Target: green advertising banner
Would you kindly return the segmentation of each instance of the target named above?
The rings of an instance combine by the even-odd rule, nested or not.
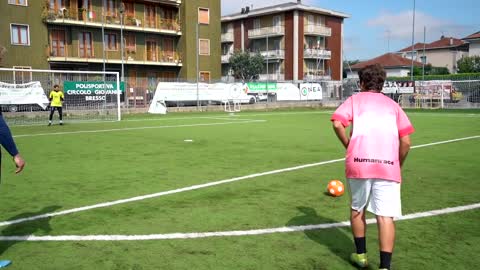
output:
[[[95,81],[65,81],[63,87],[64,85],[64,90],[65,94],[76,95],[99,95],[112,94],[116,94],[117,86],[117,82],[104,82],[106,83]],[[125,84],[123,81],[120,86],[121,93],[125,91]]]
[[[268,88],[268,92],[273,92],[277,91],[277,84],[276,82],[274,83],[247,83],[248,88],[249,92],[266,92]]]

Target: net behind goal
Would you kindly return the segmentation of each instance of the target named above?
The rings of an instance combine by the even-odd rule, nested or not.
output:
[[[14,69],[0,68],[0,104],[3,116],[10,125],[47,124],[49,115],[49,95],[55,85],[58,85],[65,98],[63,105],[63,119],[64,123],[84,121],[116,121],[121,119],[120,100],[124,86],[119,84],[119,72],[83,71],[37,70],[31,69]],[[58,115],[56,111],[53,120],[58,122]]]

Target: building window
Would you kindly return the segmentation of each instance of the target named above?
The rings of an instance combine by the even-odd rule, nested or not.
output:
[[[209,9],[207,8],[199,8],[198,11],[198,23],[201,24],[209,24]]]
[[[17,5],[24,6],[28,6],[28,4],[27,0],[8,0],[8,4]]]
[[[78,34],[79,48],[79,57],[84,58],[88,58],[93,57],[93,50],[92,37],[92,33],[90,32],[81,32]]]
[[[253,28],[256,29],[260,29],[261,27],[261,23],[260,19],[254,19],[253,24]]]
[[[127,17],[133,17],[135,16],[134,3],[132,2],[127,2],[123,1],[123,3],[125,7],[125,13]]]
[[[210,81],[210,72],[204,71],[200,71],[199,76],[199,81],[202,82],[209,83]]]
[[[28,71],[19,71],[15,70],[14,72],[13,70],[13,78],[15,83],[26,83],[32,81],[32,72]],[[14,69],[27,70],[31,70],[32,68],[28,66],[13,66]]]
[[[146,3],[145,8],[145,26],[151,28],[156,28],[156,13],[155,6],[153,5],[147,5]]]
[[[157,42],[153,40],[147,40],[146,45],[147,45],[146,48],[147,51],[146,56],[146,60],[149,61],[158,61],[157,50]]]
[[[199,39],[199,54],[202,55],[210,55],[210,40],[208,39]]]
[[[50,34],[51,42],[51,51],[50,56],[58,57],[62,57],[65,56],[65,32],[64,30],[60,30],[54,29],[55,30],[51,30]]]
[[[117,35],[112,33],[106,33],[104,36],[105,45],[105,49],[108,51],[114,51],[118,50],[117,47]]]
[[[114,16],[116,15],[115,0],[103,0],[103,6],[105,13],[106,16]]]
[[[137,52],[136,51],[136,39],[135,34],[131,33],[129,33],[124,36],[125,40],[125,45],[127,53]]]
[[[163,59],[164,61],[169,62],[174,62],[174,40],[170,38],[164,38],[163,41],[163,55],[165,59]]]
[[[29,26],[27,25],[14,24],[10,24],[11,32],[11,44],[16,45],[26,45],[26,46],[30,45],[29,28]]]
[[[49,3],[50,10],[51,9],[57,11],[61,10],[63,8],[67,8],[65,7],[69,6],[68,0],[50,0]]]

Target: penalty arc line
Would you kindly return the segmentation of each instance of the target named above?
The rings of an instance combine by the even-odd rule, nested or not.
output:
[[[308,164],[287,168],[270,171],[259,173],[212,182],[166,191],[150,194],[123,199],[91,205],[77,208],[69,209],[62,211],[54,212],[18,219],[0,222],[0,227],[46,218],[74,213],[78,212],[107,207],[132,202],[174,194],[189,191],[225,184],[247,179],[287,172],[334,163],[346,160],[344,158]],[[449,140],[414,146],[411,148],[419,148],[467,140],[480,138],[480,135]]]
[[[179,233],[158,234],[140,235],[73,235],[43,236],[26,235],[24,236],[0,236],[0,241],[33,241],[37,242],[44,241],[130,241],[161,240],[190,239],[220,237],[245,236],[261,235],[279,233],[287,233],[326,229],[345,227],[350,227],[350,221],[344,221],[343,222],[307,225],[282,227],[262,229],[243,230],[231,231],[203,232]],[[431,217],[447,214],[461,212],[480,208],[480,203],[434,210],[409,214],[396,219],[397,221]],[[367,224],[376,224],[376,219],[366,219]]]

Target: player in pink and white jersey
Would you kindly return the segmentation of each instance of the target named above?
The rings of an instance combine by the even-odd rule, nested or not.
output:
[[[369,65],[358,72],[360,80],[361,92],[348,98],[334,113],[331,119],[337,136],[346,149],[346,176],[351,196],[351,225],[357,252],[352,254],[351,258],[354,263],[361,267],[368,266],[365,236],[366,231],[365,208],[376,215],[379,233],[380,249],[380,269],[389,269],[395,240],[395,228],[393,218],[401,215],[400,185],[401,181],[401,168],[410,148],[410,134],[415,131],[405,113],[396,102],[381,93],[386,75],[385,70],[379,65]],[[352,124],[350,136],[346,135],[346,128]]]

